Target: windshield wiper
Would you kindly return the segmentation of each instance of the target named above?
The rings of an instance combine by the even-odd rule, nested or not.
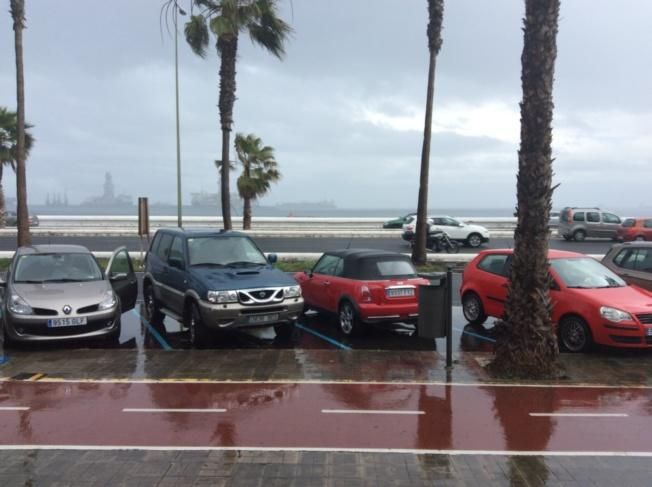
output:
[[[40,281],[43,283],[60,283],[79,282],[86,282],[87,280],[78,279],[66,278],[62,278],[58,279],[51,279]]]
[[[256,266],[262,266],[267,265],[264,263],[248,261],[233,261],[235,262],[230,262],[225,265],[228,267],[237,267]]]
[[[41,284],[46,281],[38,280],[17,280],[13,282],[16,284]]]
[[[209,266],[222,267],[226,267],[224,264],[211,262],[202,262],[204,263],[199,263],[191,264],[191,267],[202,266]]]

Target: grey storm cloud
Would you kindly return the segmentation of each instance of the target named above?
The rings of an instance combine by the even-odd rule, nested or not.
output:
[[[295,0],[283,3],[283,14],[295,30],[282,63],[242,39],[238,67],[238,98],[235,109],[235,132],[254,132],[276,149],[283,177],[264,202],[333,200],[341,207],[414,207],[416,202],[427,62],[425,0]],[[30,201],[41,204],[48,192],[65,190],[74,202],[99,191],[104,172],[111,171],[119,193],[150,196],[153,201],[174,201],[175,174],[173,43],[168,32],[158,24],[161,0],[67,1],[27,0],[25,43],[27,114],[37,141],[28,163]],[[562,3],[555,91],[556,104],[554,142],[556,182],[561,182],[554,203],[603,204],[623,208],[651,205],[649,187],[652,176],[652,101],[648,94],[652,81],[652,64],[646,62],[652,49],[652,38],[648,26],[652,4],[637,0],[570,0]],[[442,50],[438,59],[431,174],[430,207],[511,207],[514,203],[519,128],[520,72],[523,2],[514,0],[456,0],[446,2]],[[193,55],[181,38],[180,51],[182,145],[184,198],[198,190],[217,191],[218,178],[213,163],[221,151],[217,105],[219,60],[213,49],[204,61]],[[13,38],[9,13],[0,14],[0,105],[15,106]],[[6,193],[13,194],[12,177],[6,172]]]

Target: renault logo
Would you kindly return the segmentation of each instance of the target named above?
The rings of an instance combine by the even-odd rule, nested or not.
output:
[[[64,305],[62,309],[62,310],[66,315],[70,314],[72,310],[71,306],[67,305]]]

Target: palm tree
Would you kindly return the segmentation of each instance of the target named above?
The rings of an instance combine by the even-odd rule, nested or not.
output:
[[[284,44],[292,29],[278,15],[277,0],[192,0],[193,9],[197,8],[197,13],[191,12],[190,20],[185,26],[185,36],[192,50],[201,57],[205,57],[209,39],[209,31],[215,35],[217,51],[221,61],[219,73],[220,80],[219,103],[220,119],[222,135],[221,194],[222,211],[224,228],[228,230],[232,228],[230,204],[229,164],[230,138],[233,122],[233,109],[236,91],[236,64],[239,36],[241,32],[247,32],[253,43],[261,46],[279,59],[285,54]]]
[[[31,245],[31,237],[29,229],[27,202],[26,173],[25,163],[26,155],[24,81],[22,34],[25,22],[25,9],[24,0],[10,0],[10,10],[13,21],[13,26],[15,37],[16,76],[17,98],[17,118],[16,157],[15,161],[16,171],[17,199],[17,246]]]
[[[0,107],[0,227],[4,227],[5,223],[5,214],[6,210],[5,205],[4,191],[2,183],[3,175],[5,166],[10,166],[15,172],[17,160],[17,114],[3,107]],[[33,138],[29,132],[25,132],[25,150],[26,156],[28,155],[33,143]],[[31,125],[26,125],[27,129],[31,128]]]
[[[429,167],[433,105],[436,63],[437,56],[441,48],[442,42],[441,34],[444,9],[444,0],[428,0],[429,21],[427,31],[429,54],[429,64],[426,108],[422,149],[417,214],[414,245],[412,255],[412,261],[416,264],[424,264],[426,260],[427,217],[429,174]]]
[[[544,377],[557,375],[558,345],[552,327],[549,292],[550,282],[548,258],[549,217],[551,209],[553,171],[551,149],[552,135],[554,70],[557,51],[556,42],[560,4],[560,0],[527,0],[524,24],[524,45],[521,58],[522,66],[521,140],[519,152],[519,168],[517,178],[517,224],[509,290],[504,319],[499,325],[499,339],[496,345],[496,354],[491,366],[494,372],[511,376]]]
[[[243,171],[237,181],[238,192],[243,200],[243,229],[247,230],[251,229],[251,221],[252,217],[251,202],[267,193],[273,182],[277,182],[281,177],[274,155],[274,149],[269,146],[262,146],[262,140],[253,134],[246,135],[237,134],[235,140],[236,153],[243,167]]]

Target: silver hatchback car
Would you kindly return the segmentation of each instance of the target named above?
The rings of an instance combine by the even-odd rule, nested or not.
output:
[[[138,288],[137,280],[129,254],[124,247],[117,249],[109,261],[106,272],[103,272],[93,254],[86,247],[71,245],[36,245],[17,249],[7,273],[0,279],[2,326],[5,342],[49,341],[92,338],[119,338],[121,326],[121,314],[135,306]]]

